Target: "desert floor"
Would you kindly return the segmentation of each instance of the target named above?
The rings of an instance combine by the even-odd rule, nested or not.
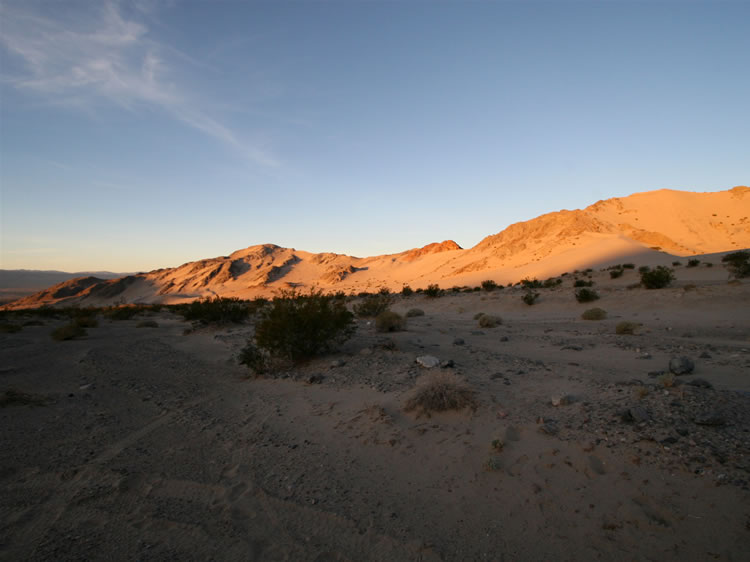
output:
[[[664,290],[627,289],[637,272],[611,282],[604,271],[593,274],[601,300],[585,305],[574,301],[571,276],[558,289],[544,289],[536,306],[523,304],[520,289],[397,299],[393,310],[424,309],[425,315],[409,319],[407,331],[379,335],[370,321],[360,318],[356,335],[333,354],[256,379],[235,358],[253,330],[252,325],[195,329],[170,312],[155,315],[159,328],[135,328],[140,318],[116,322],[103,319],[80,340],[53,342],[49,333],[62,319],[0,336],[1,445],[0,559],[16,560],[747,560],[750,540],[750,282],[728,283],[724,268],[678,269],[678,283]],[[478,393],[478,409],[424,416],[403,410],[415,387],[438,372],[452,374]],[[669,385],[669,359],[685,355],[694,361],[696,370]],[[500,315],[503,324],[481,329],[474,318],[478,312]],[[455,365],[425,369],[414,362],[427,353]],[[609,313],[604,321],[582,321],[580,313],[596,305]],[[615,326],[623,320],[643,323],[635,335],[616,335]],[[21,400],[10,389],[31,395]]]

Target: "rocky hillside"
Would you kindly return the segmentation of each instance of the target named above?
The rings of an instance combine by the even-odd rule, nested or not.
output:
[[[625,260],[647,263],[670,257],[724,252],[750,247],[750,187],[736,187],[728,191],[705,193],[660,190],[600,201],[582,210],[563,210],[511,225],[501,232],[487,237],[471,249],[462,249],[456,242],[449,240],[396,254],[361,258],[331,253],[314,254],[269,244],[248,247],[226,256],[190,262],[179,266],[108,280],[90,276],[67,281],[13,303],[12,307],[34,307],[49,304],[101,304],[151,302],[177,302],[215,295],[248,298],[261,295],[268,296],[282,289],[319,287],[325,290],[355,292],[387,287],[396,291],[406,284],[421,288],[433,282],[444,286],[474,284],[490,278],[502,283],[515,282],[525,277],[554,275],[577,268],[604,265]]]

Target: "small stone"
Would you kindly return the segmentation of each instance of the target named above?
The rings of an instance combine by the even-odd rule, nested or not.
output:
[[[716,412],[712,412],[698,417],[694,420],[696,424],[700,425],[713,426],[721,426],[726,424],[726,420],[720,413]]]
[[[678,427],[674,429],[679,435],[684,437],[688,435],[689,433],[688,429],[684,427]]]
[[[559,434],[559,429],[556,423],[552,422],[546,422],[539,426],[539,432],[552,436]]]
[[[503,336],[498,340],[501,342],[507,342],[509,341],[509,337],[507,336]]]
[[[664,371],[651,371],[646,374],[650,378],[655,378],[660,377],[666,374],[666,372]]]
[[[486,333],[480,330],[470,331],[471,335],[479,336],[484,335]]]
[[[679,357],[674,357],[670,360],[669,367],[670,372],[676,375],[684,375],[693,372],[694,368],[694,362],[689,358],[685,356]]]
[[[321,384],[325,377],[322,375],[318,374],[314,374],[308,377],[306,382],[309,384]]]
[[[432,368],[436,367],[440,365],[440,360],[436,357],[429,355],[423,355],[425,356],[420,356],[416,358],[416,363],[423,367],[428,368]]]
[[[712,358],[711,354],[706,351],[703,351],[699,356],[699,358],[704,359],[708,359]]]
[[[651,418],[647,411],[643,407],[639,406],[634,407],[630,408],[622,413],[621,417],[624,422],[632,422],[639,423],[648,421]]]
[[[699,388],[712,389],[713,387],[712,383],[704,379],[700,378],[696,378],[686,383],[687,385],[694,386]]]
[[[453,342],[453,345],[460,346],[465,344],[465,343],[464,339],[460,338],[455,338]]]
[[[490,375],[490,380],[495,380],[504,378],[504,377],[503,373],[499,372],[498,372]]]
[[[446,368],[451,368],[455,367],[455,361],[451,359],[447,359],[449,360],[444,360],[440,362],[440,367],[445,369]]]
[[[674,444],[678,442],[678,438],[673,436],[669,436],[659,441],[663,444],[667,445]]]
[[[344,366],[346,364],[345,361],[338,359],[337,360],[333,360],[330,364],[331,369],[332,368],[336,368]]]

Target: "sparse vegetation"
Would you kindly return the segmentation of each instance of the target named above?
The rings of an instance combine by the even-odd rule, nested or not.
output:
[[[575,291],[575,296],[576,300],[580,303],[591,302],[599,299],[600,298],[598,294],[595,290],[583,287]]]
[[[270,306],[260,311],[261,317],[255,330],[255,342],[258,347],[275,356],[286,357],[296,361],[310,358],[329,351],[352,336],[355,330],[353,314],[346,308],[345,300],[331,295],[325,295],[320,291],[311,290],[309,294],[302,295],[292,290],[282,292],[280,296],[274,299]]]
[[[521,286],[526,289],[534,289],[543,287],[543,283],[535,278],[531,279],[525,278],[520,281]]]
[[[424,288],[424,293],[427,297],[432,298],[436,298],[442,295],[442,291],[439,286],[440,285],[434,284],[430,284],[425,290]]]
[[[238,360],[241,365],[245,365],[257,374],[261,374],[267,372],[268,368],[268,356],[260,350],[252,341],[249,341],[245,347],[240,352]]]
[[[616,334],[621,335],[634,335],[636,331],[642,324],[625,321],[617,323],[615,330]]]
[[[750,277],[750,251],[742,250],[725,255],[722,259],[722,262],[726,264],[726,267],[735,278],[741,278]]]
[[[543,288],[553,288],[562,284],[562,279],[560,278],[552,277],[547,279],[542,283]]]
[[[174,309],[188,321],[198,321],[205,324],[217,324],[221,325],[233,323],[241,323],[245,321],[254,309],[257,309],[260,304],[265,301],[259,301],[252,305],[250,301],[244,301],[237,298],[217,297],[197,300],[185,305],[179,305]]]
[[[662,266],[658,266],[654,269],[649,271],[645,271],[641,273],[641,284],[648,289],[658,289],[666,287],[674,281],[675,277],[672,269]]]
[[[95,313],[93,314],[82,314],[77,316],[73,319],[73,323],[82,328],[93,328],[98,326],[98,320],[96,317]]]
[[[406,319],[394,311],[387,310],[377,315],[375,322],[375,327],[378,332],[393,332],[405,330],[406,326]]]
[[[60,341],[64,341],[86,336],[87,332],[82,326],[71,322],[52,331],[51,336],[54,340]]]
[[[596,307],[587,310],[583,312],[581,318],[585,320],[601,320],[606,319],[607,313],[604,309]]]
[[[530,306],[535,304],[540,295],[539,293],[529,290],[521,297],[524,303]]]
[[[611,278],[614,279],[618,278],[622,276],[625,270],[617,268],[619,269],[611,269],[609,273]]]
[[[424,316],[424,313],[425,314],[423,310],[418,308],[412,308],[407,311],[406,316],[407,318],[411,317]]]
[[[638,400],[645,398],[649,393],[649,389],[645,386],[642,385],[634,387],[633,392],[635,398],[640,399]]]
[[[16,333],[22,330],[22,326],[17,324],[7,323],[2,323],[0,326],[0,333],[10,334],[11,333]]]
[[[669,388],[675,386],[676,382],[676,378],[674,374],[669,372],[660,376],[658,380],[661,385],[665,388]]]
[[[388,310],[393,301],[389,294],[375,294],[364,297],[361,303],[353,305],[354,313],[359,317],[376,317],[387,310]]]
[[[134,306],[116,306],[104,309],[103,313],[106,318],[119,321],[124,320],[128,320],[143,311],[142,307]]]
[[[642,274],[646,272],[650,271],[650,267],[646,265],[642,266],[641,265],[638,269],[638,272]]]
[[[493,280],[484,280],[486,281],[482,281],[481,286],[485,291],[490,292],[494,290],[498,287],[497,283]]]
[[[672,264],[673,267],[678,267],[682,265],[683,264],[679,261],[673,261]]]
[[[621,265],[623,269],[635,269],[635,264],[631,263],[625,263]]]
[[[414,292],[412,288],[408,285],[404,285],[402,288],[401,292],[402,296],[406,297],[411,296]]]
[[[502,324],[502,319],[498,316],[484,314],[482,313],[477,318],[479,326],[483,328],[493,328],[501,324]]]
[[[413,395],[407,402],[405,406],[405,412],[416,411],[418,416],[425,415],[429,417],[432,413],[453,410],[461,410],[467,407],[474,411],[478,405],[475,396],[475,392],[467,387],[460,379],[449,373],[437,373],[428,375],[417,387]]]
[[[153,320],[143,320],[137,323],[136,326],[138,328],[158,328],[158,325],[159,326],[157,322]]]
[[[580,279],[576,279],[574,283],[574,288],[586,287],[590,287],[593,286],[594,282],[590,280],[588,281]]]
[[[690,259],[687,264],[687,267],[692,268],[692,267],[696,267],[701,263],[699,259]]]

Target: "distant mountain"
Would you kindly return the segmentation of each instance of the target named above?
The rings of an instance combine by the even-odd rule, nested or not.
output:
[[[40,289],[75,278],[85,276],[94,276],[103,279],[111,279],[120,277],[126,274],[103,271],[95,272],[81,272],[73,273],[51,270],[25,270],[27,269],[14,270],[0,269],[0,289]]]
[[[668,257],[718,253],[750,247],[750,188],[741,186],[725,191],[706,193],[660,190],[600,201],[582,210],[563,210],[511,225],[503,231],[485,238],[473,248],[464,249],[450,240],[395,254],[361,258],[331,253],[315,254],[269,244],[248,247],[226,256],[190,262],[180,266],[112,279],[103,279],[101,275],[89,275],[65,281],[13,303],[12,307],[30,307],[45,304],[85,304],[177,302],[215,295],[240,297],[269,296],[281,289],[317,287],[327,291],[359,292],[384,287],[397,291],[406,283],[417,289],[436,282],[443,287],[458,285],[476,285],[487,278],[502,283],[515,282],[525,277],[546,277],[581,268],[603,266],[626,261],[642,264],[662,262]]]

